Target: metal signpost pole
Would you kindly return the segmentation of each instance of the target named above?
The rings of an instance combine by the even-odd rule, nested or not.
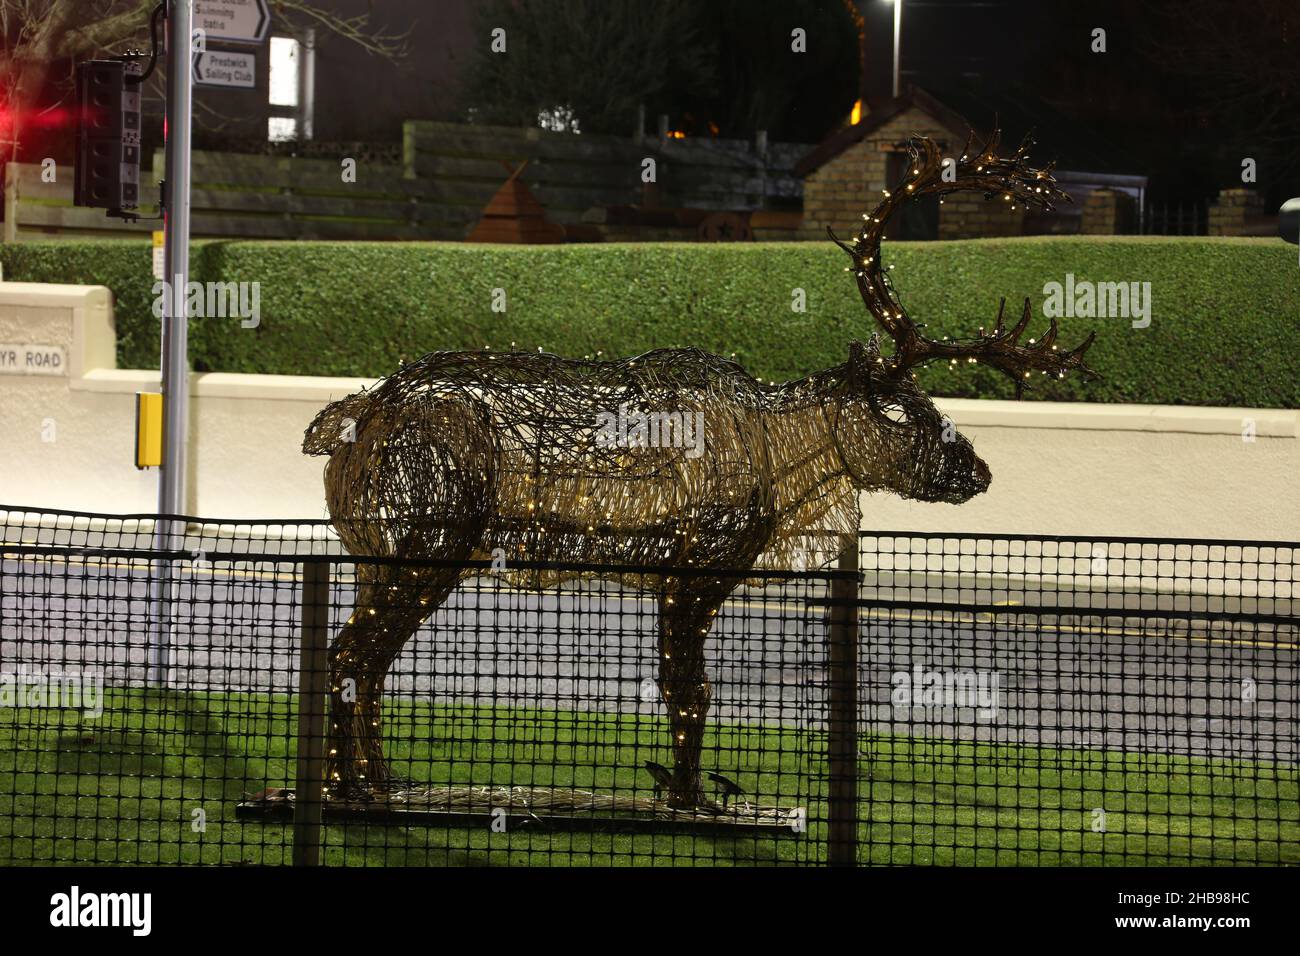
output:
[[[896,98],[901,95],[901,25],[903,0],[893,0],[894,7],[893,32],[893,97]]]
[[[166,41],[167,51],[167,74],[165,196],[165,275],[169,288],[165,287],[162,326],[161,371],[164,428],[158,502],[158,515],[178,515],[186,510],[186,465],[189,383],[186,310],[189,258],[192,80],[191,51],[194,0],[168,0]],[[151,683],[166,684],[170,654],[170,631],[171,577],[168,563],[162,566],[161,580],[155,579],[156,627],[149,657]],[[183,546],[184,526],[178,522],[160,519],[155,534],[155,547],[160,550],[178,550]]]

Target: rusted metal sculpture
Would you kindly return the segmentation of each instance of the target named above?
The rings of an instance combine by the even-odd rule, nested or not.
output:
[[[1014,378],[1019,389],[1033,373],[1089,372],[1082,358],[1093,337],[1071,351],[1057,350],[1055,322],[1041,339],[1019,342],[1029,320],[1028,302],[1020,322],[965,341],[928,340],[908,317],[879,261],[882,230],[899,205],[916,196],[970,189],[1048,208],[1061,193],[1049,172],[1026,165],[1027,142],[1009,159],[996,158],[997,137],[946,165],[933,141],[913,139],[911,174],[869,214],[853,243],[844,243],[864,301],[895,347],[882,353],[879,336],[849,346],[848,362],[781,385],[764,386],[734,363],[695,349],[658,350],[620,361],[579,361],[532,353],[436,352],[402,368],[374,388],[327,406],[306,431],[304,452],[329,456],[324,482],[331,520],[350,554],[458,561],[489,558],[498,547],[510,558],[619,565],[643,569],[632,581],[658,597],[658,685],[669,720],[673,758],[667,804],[682,809],[710,806],[701,785],[701,749],[712,694],[703,651],[712,621],[738,579],[697,573],[789,564],[816,528],[828,536],[820,548],[859,528],[859,492],[883,490],[923,501],[963,502],[989,487],[990,470],[916,385],[911,369],[932,360],[983,362]],[[327,785],[336,799],[364,799],[398,786],[383,756],[381,703],[386,673],[406,642],[471,570],[360,563],[356,609],[331,647],[332,729]],[[558,583],[556,573],[515,571],[514,584],[535,589]]]

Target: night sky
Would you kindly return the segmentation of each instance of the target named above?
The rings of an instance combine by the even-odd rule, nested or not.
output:
[[[1257,188],[1271,207],[1300,191],[1300,0],[903,0],[903,81],[920,86],[982,129],[1000,122],[1009,141],[1032,129],[1040,143],[1035,155],[1056,157],[1062,169],[1148,175],[1151,201],[1207,201],[1223,187],[1240,186],[1242,160],[1257,160]],[[318,139],[398,143],[405,118],[459,120],[457,87],[480,38],[472,15],[489,0],[320,0],[321,7],[349,14],[373,11],[372,27],[410,33],[412,55],[397,64],[366,57],[340,38],[325,36],[318,47]],[[719,30],[721,71],[769,70],[774,48],[787,45],[791,23],[818,4],[839,7],[846,0],[789,0],[788,4],[754,5],[752,17],[730,35],[744,40],[734,48]],[[29,106],[34,118],[24,147],[36,155],[70,156],[72,125],[50,120],[67,114],[71,63],[56,63],[41,102]],[[891,87],[893,6],[885,0],[852,0],[865,21],[865,89],[869,100],[888,97]],[[817,142],[846,117],[853,90],[829,89],[826,82],[799,90],[783,115],[798,118],[834,98],[833,110],[821,109],[814,122],[792,123],[801,142]],[[680,101],[663,106],[675,123],[698,135],[712,117]],[[202,94],[196,131],[200,145],[211,146],[204,125],[215,95]],[[156,138],[161,103],[146,95],[146,133]],[[1106,52],[1092,52],[1093,29],[1106,30]],[[721,10],[722,0],[697,0],[700,10]],[[753,134],[753,123],[723,134],[745,138]],[[697,110],[693,126],[686,113]]]
[[[904,81],[918,84],[975,122],[989,121],[979,113],[996,109],[1010,133],[1033,125],[1045,151],[1061,157],[1061,166],[1151,175],[1153,198],[1203,198],[1223,186],[1240,184],[1241,159],[1251,157],[1259,162],[1259,186],[1273,201],[1300,193],[1300,4],[1293,0],[1144,0],[904,0],[902,68]],[[892,6],[882,0],[858,0],[867,23],[868,90],[889,93],[892,50]],[[1093,28],[1106,29],[1106,53],[1091,51]]]

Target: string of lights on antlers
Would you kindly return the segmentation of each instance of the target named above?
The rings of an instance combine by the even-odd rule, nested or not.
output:
[[[939,195],[968,190],[983,191],[986,201],[1001,197],[1014,210],[1018,204],[1054,210],[1053,200],[1071,201],[1052,176],[1053,163],[1039,169],[1028,165],[1028,152],[1034,142],[1028,135],[1010,157],[999,157],[1000,131],[996,130],[976,149],[972,133],[959,159],[944,158],[934,140],[914,136],[908,143],[910,162],[907,177],[894,191],[884,190],[884,198],[872,212],[863,215],[863,225],[852,245],[842,241],[828,228],[831,238],[854,259],[846,271],[854,271],[863,301],[883,331],[894,341],[894,355],[879,359],[889,376],[912,375],[912,369],[932,361],[946,360],[950,368],[964,362],[985,364],[1008,376],[1015,384],[1018,399],[1035,371],[1062,379],[1071,370],[1094,378],[1097,374],[1085,364],[1084,355],[1096,336],[1094,331],[1075,349],[1061,350],[1056,343],[1058,328],[1054,319],[1044,336],[1019,342],[1033,314],[1027,297],[1020,319],[1009,329],[1004,322],[1005,298],[1001,303],[994,328],[987,334],[982,326],[977,336],[967,339],[927,339],[904,308],[882,263],[880,248],[886,224],[899,206],[924,195]]]

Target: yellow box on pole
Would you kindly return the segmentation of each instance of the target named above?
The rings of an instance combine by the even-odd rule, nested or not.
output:
[[[156,280],[165,280],[165,258],[164,231],[152,231],[152,265],[153,275]]]
[[[143,393],[137,393],[136,414],[135,464],[138,469],[161,466],[162,460],[163,410],[163,395],[156,393]]]

